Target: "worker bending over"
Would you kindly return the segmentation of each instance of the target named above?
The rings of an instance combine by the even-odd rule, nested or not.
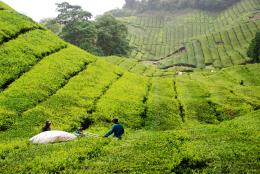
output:
[[[114,138],[115,137],[119,139],[121,139],[121,137],[124,133],[124,129],[122,124],[119,123],[117,118],[113,118],[112,121],[114,124],[110,130],[103,136],[106,137],[107,137],[111,135],[112,134],[114,134]]]

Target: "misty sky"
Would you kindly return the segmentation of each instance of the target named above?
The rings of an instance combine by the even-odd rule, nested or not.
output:
[[[39,22],[40,19],[50,17],[55,17],[57,16],[56,7],[55,3],[59,2],[58,3],[66,1],[73,5],[80,5],[85,10],[91,12],[94,16],[102,14],[107,11],[113,9],[117,8],[121,8],[124,3],[124,0],[1,0],[10,6],[17,11],[30,17],[36,21]]]

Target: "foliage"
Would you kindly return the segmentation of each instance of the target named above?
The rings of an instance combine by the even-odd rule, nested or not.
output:
[[[124,8],[129,9],[137,10],[140,12],[152,10],[173,10],[187,8],[196,8],[208,10],[222,10],[240,1],[241,0],[146,0],[139,1],[137,0],[125,0],[125,3]]]
[[[40,20],[40,24],[41,24],[45,26],[54,33],[58,35],[62,30],[62,25],[58,23],[55,19],[56,18],[47,18]]]
[[[118,117],[121,122],[129,127],[134,128],[139,128],[142,126],[143,122],[142,114],[144,110],[144,105],[143,101],[146,95],[147,87],[147,79],[144,77],[136,75],[129,73],[125,73],[124,75],[111,85],[110,89],[106,93],[100,100],[97,104],[96,110],[95,114],[104,120],[109,120],[113,117]]]
[[[250,61],[246,53],[249,45],[260,25],[260,20],[257,19],[255,11],[260,7],[260,3],[254,0],[244,0],[220,12],[197,10],[180,10],[169,13],[165,11],[149,11],[138,14],[133,13],[129,15],[131,16],[118,18],[122,21],[126,23],[129,31],[128,36],[131,48],[130,57],[142,61],[148,62],[152,64],[156,64],[160,68],[166,69],[171,67],[182,66],[202,68],[206,68],[210,67],[221,68],[239,64],[244,64]],[[154,6],[159,5],[155,3]]]
[[[39,64],[35,65],[33,69],[14,82],[8,89],[1,93],[0,99],[1,107],[7,108],[7,109],[17,113],[23,112],[33,107],[39,103],[45,100],[50,96],[54,94],[62,85],[66,84],[69,79],[75,74],[85,68],[85,64],[95,60],[93,57],[87,54],[83,51],[77,48],[71,46],[69,47],[49,56],[45,57]],[[44,77],[41,76],[44,74]]]
[[[174,83],[172,78],[153,78],[151,81],[151,85],[148,97],[147,104],[147,116],[145,119],[145,123],[146,127],[152,130],[167,130],[177,128],[181,126],[182,122],[179,109],[179,105],[178,101],[176,97],[177,95],[175,90],[174,92]]]
[[[183,76],[175,76],[175,69],[161,70],[154,67],[145,66],[134,60],[117,57],[99,58],[62,41],[56,36],[45,30],[33,29],[24,33],[14,33],[10,40],[5,40],[0,49],[1,75],[8,71],[14,79],[7,88],[0,91],[0,163],[1,173],[171,173],[258,173],[259,155],[260,93],[259,64],[238,65],[220,70],[207,70],[193,69],[194,72],[183,72]],[[46,119],[52,119],[52,129],[74,131],[87,117],[94,122],[87,131],[104,135],[111,125],[110,119],[116,115],[124,125],[126,132],[120,141],[110,138],[99,138],[87,136],[70,142],[44,145],[34,145],[28,143],[28,139],[39,132],[42,125]],[[195,40],[191,43],[187,43],[187,47],[190,52],[188,61],[201,64],[202,51],[199,47],[199,42]],[[229,43],[227,38],[231,39],[232,45],[238,45],[249,40],[236,33],[240,27],[230,32],[230,37],[223,37],[224,42]],[[205,43],[219,42],[225,34],[221,33],[203,39]],[[216,52],[208,51],[207,54],[215,58],[216,54],[223,55],[223,48],[220,43]],[[258,23],[250,22],[246,28],[254,31]],[[19,76],[14,76],[24,64],[25,72]],[[161,25],[154,21],[151,25]],[[178,68],[184,71],[191,70],[184,68]],[[241,80],[245,81],[244,85],[240,85]],[[186,20],[192,21],[196,19],[190,18]],[[15,72],[10,72],[9,67]]]
[[[254,62],[256,62],[260,61],[260,31],[258,31],[257,33],[256,31],[256,35],[255,37],[252,41],[248,49],[247,55],[251,58],[252,58]]]
[[[121,22],[117,21],[113,16],[109,15],[105,15],[98,17],[96,20],[96,24],[98,32],[97,37],[97,46],[101,48],[102,53],[106,56],[113,55],[127,55],[129,50],[129,44],[126,38],[127,36],[128,31],[126,26]]]
[[[96,35],[97,33],[95,25],[92,21],[88,20],[92,17],[92,14],[82,9],[81,6],[74,5],[70,5],[70,4],[66,2],[61,2],[63,3],[57,3],[57,10],[59,13],[57,17],[53,19],[53,23],[46,23],[50,26],[44,25],[50,29],[53,29],[58,23],[61,27],[62,25],[61,31],[58,35],[66,41],[88,51],[93,53],[97,53],[96,42],[95,44],[96,39]]]
[[[97,48],[96,41],[96,35],[97,33],[96,28],[93,22],[89,21],[90,22],[74,22],[74,23],[69,25],[65,25],[62,29],[62,31],[60,34],[60,35],[64,40],[81,48],[90,52],[95,53],[97,54],[98,52],[96,46]]]
[[[14,37],[19,33],[23,33],[22,32],[39,28],[41,27],[39,25],[35,23],[27,17],[21,15],[17,15],[14,11],[8,10],[0,10],[0,43],[4,42],[5,40],[9,40]]]
[[[257,173],[259,135],[256,134],[259,129],[259,112],[256,112],[231,121],[212,126],[208,125],[196,125],[182,129],[162,132],[129,130],[128,135],[121,141],[102,139],[87,137],[71,142],[57,144],[43,145],[33,145],[25,144],[26,140],[8,140],[0,144],[1,149],[0,153],[1,157],[0,163],[3,173],[15,173],[19,172],[46,173],[56,172],[71,173],[114,173],[118,172],[127,173],[172,173],[170,172],[180,173]]]
[[[114,18],[110,15],[105,15],[98,17],[96,21],[92,21],[88,20],[93,16],[89,12],[85,11],[79,6],[71,5],[66,2],[62,2],[64,3],[57,4],[57,10],[59,13],[57,17],[53,19],[44,19],[42,22],[47,28],[53,31],[66,41],[71,43],[77,46],[94,54],[101,55],[127,55],[130,47],[127,39],[126,39],[128,31],[125,25]],[[59,32],[60,26],[61,28],[61,32]]]
[[[13,112],[1,108],[0,111],[0,131],[4,131],[10,128],[14,122],[14,119],[12,119],[18,116]]]
[[[124,9],[124,10],[117,8],[119,9],[113,9],[109,11],[104,13],[104,15],[111,15],[115,17],[125,17],[133,15],[135,13],[130,9]]]
[[[13,10],[11,7],[1,1],[0,4],[0,10]]]
[[[117,77],[116,73],[120,73],[121,70],[116,68],[112,69],[111,68],[108,63],[101,61],[96,61],[98,62],[92,63],[77,76],[69,81],[71,82],[63,88],[59,89],[59,91],[52,96],[47,99],[46,101],[27,111],[24,115],[31,118],[36,117],[40,120],[51,119],[53,124],[53,128],[56,129],[68,130],[68,131],[77,129],[80,125],[81,119],[87,117],[94,121],[96,124],[100,118],[99,116],[96,117],[86,112],[95,111],[96,100],[102,96],[104,91],[110,83],[112,83]]]
[[[133,9],[137,8],[137,7],[139,4],[140,3],[136,0],[125,0],[124,8]]]
[[[71,5],[67,2],[63,2],[61,3],[57,3],[57,10],[59,13],[56,19],[57,22],[64,25],[68,25],[72,24],[76,22],[88,22],[89,20],[92,16],[92,14],[88,12],[83,10],[81,6],[75,5]]]
[[[0,55],[0,85],[1,88],[6,88],[8,83],[12,82],[22,74],[30,69],[30,68],[44,57],[53,52],[55,52],[67,46],[65,42],[55,36],[55,35],[48,31],[40,30],[35,30],[25,33],[27,34],[20,35],[17,39],[10,41],[6,43],[1,46]]]

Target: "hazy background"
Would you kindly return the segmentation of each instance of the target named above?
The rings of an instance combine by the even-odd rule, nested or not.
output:
[[[100,15],[109,10],[122,7],[124,3],[124,0],[1,0],[19,12],[26,15],[30,17],[36,21],[39,22],[40,19],[50,17],[55,17],[57,16],[56,7],[55,3],[60,3],[65,1],[68,2],[73,5],[80,5],[85,10],[91,12],[93,16]]]

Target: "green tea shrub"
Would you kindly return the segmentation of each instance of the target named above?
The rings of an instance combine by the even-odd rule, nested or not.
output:
[[[35,30],[20,36],[16,39],[6,43],[2,45],[0,52],[0,70],[1,74],[0,87],[6,88],[8,84],[13,81],[25,72],[30,70],[30,68],[43,58],[49,54],[56,52],[61,49],[67,46],[67,44],[49,31]]]
[[[179,108],[180,107],[178,101],[178,95],[174,89],[173,83],[174,83],[172,78],[153,78],[151,81],[151,89],[148,96],[147,107],[147,116],[145,119],[145,124],[147,128],[152,129],[166,130],[171,129],[178,128],[180,127],[182,123]]]
[[[0,33],[0,43],[4,42],[11,39],[11,38],[16,37],[20,33],[31,30],[39,28],[42,28],[38,24],[34,22],[29,18],[15,12],[11,10],[0,10]]]
[[[14,10],[6,4],[2,2],[0,2],[0,10]]]
[[[0,131],[4,131],[10,128],[14,122],[14,118],[17,117],[17,114],[14,112],[9,111],[5,109],[0,108]]]
[[[114,117],[118,117],[120,121],[128,126],[135,128],[140,128],[141,124],[143,121],[141,117],[141,113],[143,112],[144,108],[143,100],[146,95],[147,87],[148,83],[147,78],[143,77],[130,73],[125,73],[120,79],[113,84],[107,92],[100,100],[97,104],[97,110],[96,114],[101,118],[109,120]]]

